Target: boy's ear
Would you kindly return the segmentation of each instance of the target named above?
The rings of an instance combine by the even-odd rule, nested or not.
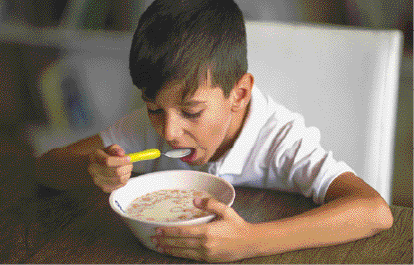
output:
[[[231,109],[235,112],[243,109],[247,107],[250,101],[251,95],[252,90],[254,82],[254,78],[252,74],[248,73],[245,73],[239,80],[235,85],[231,92],[232,107]]]

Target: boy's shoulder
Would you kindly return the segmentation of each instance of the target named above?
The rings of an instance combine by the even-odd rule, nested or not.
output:
[[[295,127],[294,132],[300,132],[307,133],[308,130],[305,127],[305,122],[303,117],[301,114],[291,111],[286,107],[276,102],[272,97],[261,92],[258,87],[254,86],[252,93],[251,101],[248,115],[242,129],[236,142],[242,143],[244,145],[248,142],[255,142],[255,146],[261,146],[266,142],[278,142],[274,140],[284,134],[289,132],[293,126]],[[297,137],[301,137],[301,135],[296,135]]]
[[[293,120],[303,120],[303,116],[300,114],[292,111],[285,106],[279,103],[267,93],[263,92],[256,86],[254,86],[252,91],[252,95],[251,104],[249,112],[250,119],[260,121],[267,120],[273,120],[277,121],[281,123],[286,123]]]

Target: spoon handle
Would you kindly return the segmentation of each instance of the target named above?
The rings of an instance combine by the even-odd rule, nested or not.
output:
[[[131,162],[135,162],[139,161],[155,159],[161,156],[161,153],[159,149],[148,149],[146,150],[134,153],[127,154],[126,156],[132,157],[131,158]]]

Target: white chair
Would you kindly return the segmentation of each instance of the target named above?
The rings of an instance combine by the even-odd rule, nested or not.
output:
[[[247,22],[249,72],[255,76],[255,84],[265,93],[270,95],[277,101],[291,110],[304,114],[306,126],[315,126],[321,130],[322,145],[325,149],[332,150],[335,158],[346,162],[356,171],[358,175],[379,192],[387,202],[391,203],[393,168],[394,136],[396,117],[399,67],[402,50],[402,33],[395,30],[369,30],[360,28],[267,22]]]

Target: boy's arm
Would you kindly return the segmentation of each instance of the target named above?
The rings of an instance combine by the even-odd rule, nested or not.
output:
[[[43,185],[57,189],[68,189],[83,186],[93,186],[93,181],[87,170],[89,163],[89,155],[99,149],[103,149],[104,147],[103,143],[99,135],[95,135],[74,143],[66,147],[52,149],[40,157],[36,159],[36,179]]]
[[[267,223],[250,224],[246,222],[231,208],[224,205],[213,199],[205,200],[201,203],[196,203],[197,207],[214,213],[221,217],[221,220],[200,226],[160,227],[158,236],[153,239],[159,247],[159,251],[178,256],[211,262],[226,262],[250,257],[270,255],[301,249],[320,247],[339,244],[371,236],[392,226],[393,220],[392,214],[387,204],[376,191],[352,173],[344,173],[336,178],[331,184],[327,192],[324,205],[306,212],[299,215]]]
[[[267,255],[285,252],[300,249],[326,246],[344,243],[371,236],[383,230],[388,229],[393,225],[393,217],[388,205],[376,191],[359,178],[353,174],[348,172],[341,175],[332,182],[327,192],[324,205],[293,217],[283,219],[273,222],[257,224],[252,225],[254,245],[259,255]]]

